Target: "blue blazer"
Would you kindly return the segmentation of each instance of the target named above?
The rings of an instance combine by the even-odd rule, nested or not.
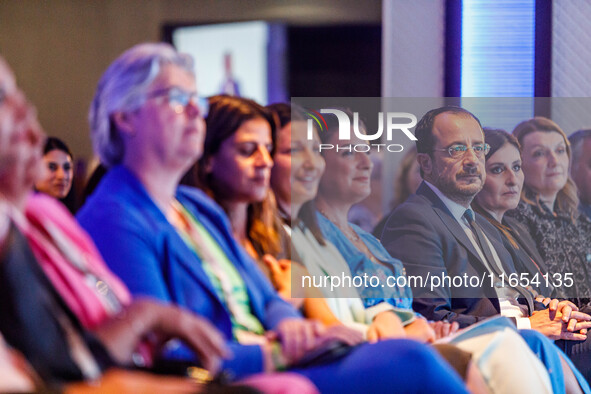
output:
[[[223,367],[234,373],[238,377],[264,370],[260,346],[242,346],[233,340],[230,316],[226,308],[218,297],[201,264],[200,258],[189,248],[150,197],[140,181],[128,170],[121,165],[110,170],[77,215],[79,222],[91,236],[109,266],[127,285],[135,296],[147,296],[182,306],[209,320],[223,333],[234,356],[231,360],[226,361]],[[280,298],[256,264],[233,238],[227,217],[221,208],[202,192],[196,189],[182,186],[177,189],[176,197],[200,222],[210,233],[237,269],[246,285],[253,314],[260,320],[266,330],[274,329],[282,319],[301,316],[292,306]],[[177,358],[195,357],[186,347],[179,346],[171,354]]]
[[[381,239],[382,243],[391,255],[404,263],[409,277],[416,276],[423,278],[445,275],[449,276],[486,277],[487,269],[464,231],[438,196],[423,182],[415,194],[391,213],[384,228]],[[489,285],[480,287],[470,286],[458,287],[445,285],[416,287],[412,290],[414,297],[413,309],[431,320],[457,321],[462,328],[485,318],[500,313],[500,307],[496,292],[490,285],[490,277],[483,282]],[[496,250],[507,274],[515,272],[512,257],[503,245],[498,231],[484,218],[477,214],[476,219]]]

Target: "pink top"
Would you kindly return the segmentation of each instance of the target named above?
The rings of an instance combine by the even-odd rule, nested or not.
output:
[[[29,195],[25,210],[26,219],[18,220],[17,224],[27,238],[37,260],[56,289],[68,306],[86,328],[92,329],[108,317],[118,312],[131,302],[131,296],[125,285],[109,270],[90,237],[79,225],[75,219],[61,203],[49,196],[39,193]]]

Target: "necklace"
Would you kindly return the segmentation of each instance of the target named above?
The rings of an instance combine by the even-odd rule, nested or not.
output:
[[[332,218],[322,209],[318,209],[320,213],[324,216],[342,232],[349,241],[351,241],[356,248],[367,257],[372,261],[377,263],[378,260],[369,249],[365,243],[353,228],[347,223],[345,228]]]

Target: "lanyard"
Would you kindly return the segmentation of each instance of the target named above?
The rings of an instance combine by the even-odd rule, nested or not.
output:
[[[113,291],[107,282],[92,271],[87,263],[88,259],[75,243],[70,240],[58,227],[48,220],[44,220],[41,222],[39,218],[33,218],[33,220],[28,220],[23,228],[37,241],[51,260],[56,261],[61,257],[72,267],[84,277],[84,282],[95,294],[109,315],[113,315],[121,311],[123,308],[122,304]]]

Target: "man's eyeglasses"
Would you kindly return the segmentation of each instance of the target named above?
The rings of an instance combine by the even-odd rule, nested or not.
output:
[[[198,96],[196,92],[188,92],[177,87],[171,87],[154,91],[146,94],[146,98],[149,99],[161,97],[165,97],[173,110],[177,113],[183,113],[186,109],[188,105],[192,102],[197,106],[199,113],[202,117],[206,117],[208,112],[209,106],[208,101],[206,98]]]
[[[479,158],[483,157],[488,153],[490,149],[490,145],[485,143],[474,144],[471,148],[462,144],[456,144],[449,146],[451,147],[445,148],[433,149],[433,151],[437,151],[448,152],[450,156],[455,159],[462,157],[469,149],[472,149],[475,155]]]

